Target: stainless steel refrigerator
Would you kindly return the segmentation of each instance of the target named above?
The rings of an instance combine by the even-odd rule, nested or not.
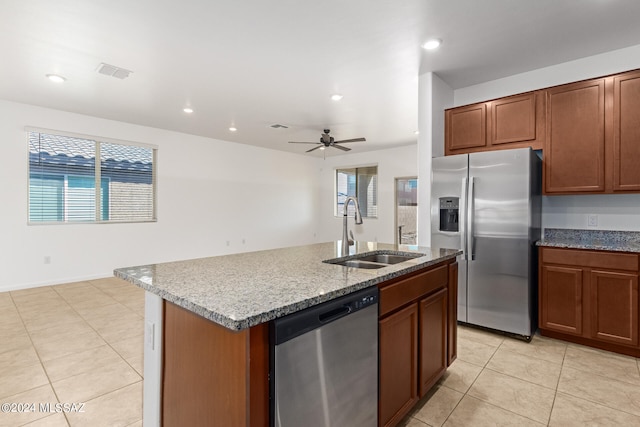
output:
[[[432,159],[431,222],[431,246],[463,249],[463,254],[459,256],[458,321],[505,332],[530,339],[537,327],[537,252],[534,243],[540,238],[541,192],[541,160],[531,148],[526,148],[447,156]]]

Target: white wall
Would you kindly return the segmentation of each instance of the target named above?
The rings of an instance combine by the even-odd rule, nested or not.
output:
[[[376,241],[386,243],[394,243],[396,234],[395,225],[395,178],[418,176],[417,145],[410,145],[391,149],[336,156],[327,158],[320,166],[321,197],[320,204],[318,233],[317,240],[322,241],[340,240],[342,236],[342,229],[343,219],[342,214],[334,217],[334,178],[336,169],[363,166],[378,165],[378,219],[363,218],[363,225],[354,225],[354,219],[349,217],[349,229],[353,231],[355,239],[359,241]],[[422,184],[419,180],[418,185],[419,190]]]
[[[419,76],[419,128],[420,132],[418,140],[419,178],[422,185],[419,185],[418,206],[418,244],[422,246],[430,246],[431,233],[430,229],[431,165],[431,157],[444,156],[444,136],[445,132],[444,119],[444,109],[453,107],[453,90],[441,79],[434,73],[429,72]]]
[[[318,170],[323,161],[315,158],[75,114],[0,100],[0,141],[4,161],[0,173],[0,199],[4,203],[0,219],[0,291],[100,277],[111,276],[114,268],[173,260],[311,243],[320,228]],[[116,224],[27,225],[27,147],[24,126],[31,126],[158,145],[158,221],[154,223]],[[44,264],[44,256],[51,256],[51,264]]]
[[[634,46],[559,64],[468,87],[455,90],[454,95],[455,106],[459,106],[529,91],[586,79],[603,76],[633,69],[640,68],[640,44]]]
[[[454,91],[455,106],[459,106],[552,86],[616,73],[640,68],[640,45],[630,47],[560,64],[460,89]],[[592,229],[640,231],[640,221],[638,217],[640,210],[640,194],[603,196],[591,195],[569,196],[551,196],[543,198],[542,209],[542,228],[569,228],[586,229],[588,214],[598,214],[598,226]]]

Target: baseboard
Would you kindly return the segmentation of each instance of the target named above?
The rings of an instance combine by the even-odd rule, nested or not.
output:
[[[25,283],[21,284],[0,286],[0,292],[16,291],[41,287],[70,283],[93,280],[114,277],[112,272],[100,274],[85,276],[81,276],[65,278],[60,278],[48,281],[38,282]]]

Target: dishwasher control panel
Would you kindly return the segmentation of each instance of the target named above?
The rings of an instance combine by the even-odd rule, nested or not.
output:
[[[375,304],[378,302],[378,295],[376,294],[372,294],[370,295],[364,295],[357,299],[358,300],[353,301],[353,307],[356,311],[357,310],[364,308],[370,305]]]

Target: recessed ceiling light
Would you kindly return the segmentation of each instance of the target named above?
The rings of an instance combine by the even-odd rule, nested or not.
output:
[[[438,39],[430,39],[423,44],[422,47],[427,50],[432,50],[437,48],[442,44],[442,40]]]
[[[229,127],[229,131],[234,132],[238,131],[237,130],[237,128],[235,127]]]
[[[419,130],[418,130],[414,131],[415,136],[416,135],[419,135],[420,131],[419,133]]]
[[[53,82],[58,83],[62,83],[66,81],[66,78],[63,77],[59,75],[53,74],[47,74],[46,77]]]
[[[342,99],[343,97],[343,95],[339,94],[334,94],[330,96],[333,101],[338,101]]]
[[[185,113],[190,114],[194,112],[194,110],[193,109],[189,107],[185,107],[183,110]]]

